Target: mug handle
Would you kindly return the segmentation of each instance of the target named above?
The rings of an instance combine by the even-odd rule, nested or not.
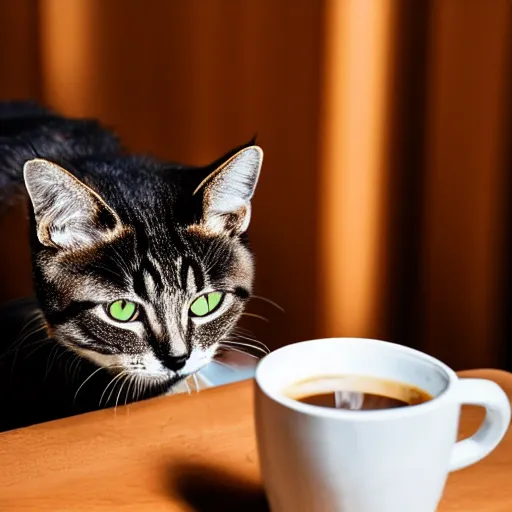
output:
[[[475,463],[482,459],[495,449],[508,430],[511,418],[511,407],[507,395],[499,385],[492,381],[484,379],[468,379],[459,379],[456,385],[456,399],[461,404],[475,405],[484,407],[486,411],[484,422],[474,435],[455,444],[450,461],[450,471],[458,470]]]

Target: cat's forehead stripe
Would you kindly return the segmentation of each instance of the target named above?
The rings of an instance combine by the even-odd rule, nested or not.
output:
[[[147,253],[147,258],[148,260],[154,268],[156,273],[161,276],[163,276],[163,271],[159,261],[156,257],[155,259],[149,251]]]
[[[180,271],[180,277],[181,285],[184,290],[189,290],[189,286],[193,283],[195,290],[190,290],[191,292],[198,291],[204,289],[206,280],[204,275],[203,270],[199,264],[193,260],[189,258],[184,257],[181,264]],[[193,273],[191,278],[190,273]]]
[[[144,259],[142,267],[143,272],[148,275],[153,284],[155,292],[161,292],[162,290],[164,280],[164,276],[162,271],[160,265],[155,264],[153,259],[149,255]]]
[[[152,276],[149,272],[143,270],[142,275],[143,273],[143,279],[145,287],[146,292],[147,290],[147,295],[150,297],[156,295],[157,291],[157,286]]]
[[[186,289],[190,291],[194,291],[197,290],[197,287],[194,272],[191,266],[189,266],[187,275],[186,288]]]
[[[145,257],[137,270],[133,275],[133,291],[143,300],[149,302],[155,299],[155,295],[160,294],[164,288],[164,276],[148,257]]]

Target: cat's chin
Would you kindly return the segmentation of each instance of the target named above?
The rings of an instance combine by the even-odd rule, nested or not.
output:
[[[132,369],[126,368],[126,373],[132,377],[137,379],[144,385],[158,387],[169,387],[186,378],[188,375],[182,375],[177,372],[173,372],[169,370],[158,373],[147,372],[147,370],[138,368]]]
[[[125,354],[102,354],[98,352],[85,349],[75,349],[80,355],[100,367],[114,374],[124,373],[129,375],[149,390],[156,391],[156,394],[165,393],[172,389],[175,385],[191,376],[207,365],[213,360],[216,350],[215,345],[204,349],[197,348],[193,349],[184,367],[178,371],[174,371],[167,368],[151,353],[133,356]]]
[[[174,373],[164,376],[158,376],[147,374],[141,371],[136,371],[133,375],[137,376],[142,385],[150,392],[155,395],[171,393],[175,386],[188,377],[187,375],[182,375]]]
[[[149,393],[154,396],[159,395],[170,395],[176,393],[179,384],[195,374],[214,360],[215,350],[214,346],[206,350],[196,349],[192,351],[191,355],[184,368],[178,372],[174,372],[165,368],[155,372],[151,372],[146,369],[138,368],[126,369],[132,375],[136,376]]]

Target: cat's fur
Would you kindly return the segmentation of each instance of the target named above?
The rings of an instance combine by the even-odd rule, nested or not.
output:
[[[15,188],[25,185],[29,197],[30,233],[34,285],[41,314],[27,315],[18,308],[3,314],[4,326],[14,317],[20,317],[0,352],[0,429],[10,428],[169,392],[174,384],[212,361],[222,341],[232,332],[252,291],[253,262],[246,235],[252,198],[261,167],[262,151],[252,142],[234,150],[205,168],[163,163],[152,158],[126,154],[115,135],[93,120],[66,119],[32,103],[0,103],[0,195],[3,201],[15,196]],[[189,308],[195,298],[212,291],[222,291],[224,298],[216,310],[204,317],[193,316]],[[108,315],[109,304],[123,298],[139,305],[135,321],[120,323]]]

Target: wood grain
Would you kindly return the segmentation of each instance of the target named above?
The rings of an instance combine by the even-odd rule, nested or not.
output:
[[[210,511],[267,510],[260,483],[252,414],[252,382],[246,382],[212,389],[198,394],[159,398],[112,410],[103,411],[0,434],[0,508],[1,512],[46,511],[180,511]],[[456,511],[503,512],[512,510],[512,433],[509,432],[499,447],[481,463],[451,475],[440,509],[444,512]],[[496,380],[512,397],[512,374],[494,370],[475,370],[461,375]],[[482,418],[481,410],[468,406],[463,413],[461,437],[474,433]]]

